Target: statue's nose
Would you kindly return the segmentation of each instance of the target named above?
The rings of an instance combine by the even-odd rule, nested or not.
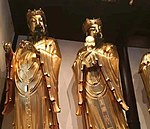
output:
[[[40,33],[42,29],[42,26],[41,25],[37,25],[35,28],[35,32],[39,32]]]
[[[40,24],[39,20],[36,20],[37,25],[41,25]]]
[[[41,27],[41,25],[40,24],[36,26],[36,29],[40,29]]]

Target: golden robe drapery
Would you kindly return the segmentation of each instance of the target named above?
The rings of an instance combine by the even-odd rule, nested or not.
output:
[[[56,40],[51,38],[47,38],[49,39],[44,39],[39,41],[33,45],[28,41],[21,41],[20,46],[13,55],[13,57],[10,70],[8,71],[7,84],[7,89],[12,89],[6,91],[6,96],[5,107],[2,114],[7,114],[12,105],[9,104],[13,102],[12,96],[16,96],[15,97],[14,105],[15,109],[14,128],[17,129],[58,129],[59,127],[56,113],[60,111],[58,100],[58,75],[61,59],[60,52]],[[12,94],[15,92],[15,95]]]
[[[87,51],[87,47],[85,47],[78,51],[77,57],[73,65],[73,68],[78,88],[78,104],[77,115],[82,115],[82,116],[84,120],[85,126],[86,129],[128,129],[128,126],[125,119],[122,109],[127,110],[128,110],[128,106],[125,104],[121,90],[119,78],[119,60],[117,52],[115,46],[106,43],[102,45],[98,48],[94,47],[93,49]]]

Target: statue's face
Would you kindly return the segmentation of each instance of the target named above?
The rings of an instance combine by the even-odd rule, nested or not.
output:
[[[101,32],[101,26],[98,25],[98,24],[95,24],[91,25],[91,26],[89,30],[89,34],[94,37],[100,36]]]
[[[42,35],[40,34],[45,34],[46,32],[44,20],[42,16],[40,15],[34,15],[29,19],[29,23],[27,24],[29,24],[29,28],[32,34],[37,34],[40,35],[38,34]]]

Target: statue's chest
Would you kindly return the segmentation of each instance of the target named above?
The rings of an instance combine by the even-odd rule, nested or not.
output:
[[[17,88],[20,92],[24,93],[28,91],[28,90],[32,91],[32,89],[36,89],[35,88],[38,84],[42,77],[42,71],[40,67],[40,63],[39,58],[37,58],[36,54],[34,52],[26,51],[27,52],[20,53],[16,53],[16,69],[15,80]]]
[[[35,53],[27,51],[28,52],[25,52],[19,55],[19,59],[18,57],[16,60],[17,65],[16,66],[17,74],[21,77],[25,79],[28,78],[32,78],[29,76],[33,76],[31,75],[35,74],[36,70],[39,69],[40,63],[39,64],[39,59],[37,57]]]

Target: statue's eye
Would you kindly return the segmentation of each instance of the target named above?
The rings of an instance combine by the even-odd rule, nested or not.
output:
[[[34,23],[35,23],[36,20],[35,19],[31,19],[31,22]]]
[[[44,20],[41,18],[39,18],[39,21],[42,22]]]

